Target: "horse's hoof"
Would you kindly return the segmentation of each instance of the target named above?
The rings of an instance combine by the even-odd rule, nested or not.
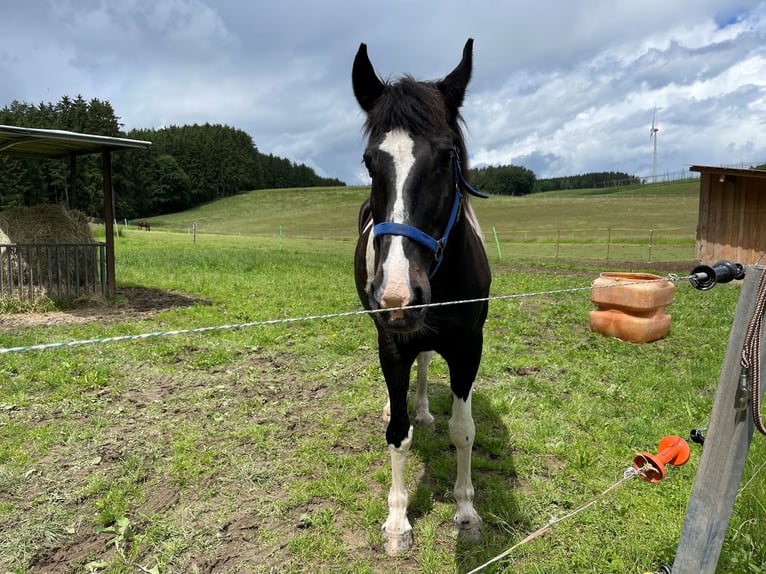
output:
[[[462,525],[458,524],[457,527],[458,536],[461,540],[466,541],[472,543],[477,543],[481,541],[481,528],[480,524],[468,524]]]
[[[422,427],[432,430],[435,429],[435,419],[430,413],[426,413],[421,415],[416,415],[415,422]]]
[[[481,541],[481,531],[482,519],[474,510],[462,516],[455,514],[454,521],[458,536],[461,540],[475,543]]]
[[[412,530],[408,530],[402,533],[396,534],[391,534],[384,530],[384,538],[385,536],[384,546],[386,553],[389,557],[395,557],[406,553],[413,547],[413,537]]]

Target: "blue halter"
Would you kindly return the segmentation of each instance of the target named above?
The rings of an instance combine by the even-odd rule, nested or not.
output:
[[[433,277],[441,264],[450,233],[459,219],[462,194],[461,188],[469,194],[486,200],[489,196],[478,191],[467,182],[461,168],[458,146],[454,146],[453,167],[455,182],[455,198],[447,225],[441,239],[435,239],[424,232],[408,224],[391,222],[382,222],[373,226],[373,237],[384,235],[396,235],[406,237],[422,245],[434,253],[435,259],[435,265],[429,274],[429,280]]]

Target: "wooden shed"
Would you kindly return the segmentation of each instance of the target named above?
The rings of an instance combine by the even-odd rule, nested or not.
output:
[[[766,262],[766,170],[717,167],[692,165],[690,171],[700,172],[700,194],[698,224],[696,238],[696,259],[705,264],[711,264],[724,259],[747,265]]]
[[[54,158],[68,158],[70,162],[70,203],[75,206],[76,189],[77,155],[99,153],[102,157],[104,216],[106,239],[106,282],[109,295],[114,296],[116,289],[114,251],[114,198],[112,186],[112,170],[111,153],[117,151],[148,148],[152,142],[71,132],[67,131],[30,128],[15,126],[0,125],[0,154],[22,157]]]

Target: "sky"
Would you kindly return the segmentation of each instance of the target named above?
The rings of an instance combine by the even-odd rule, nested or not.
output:
[[[57,102],[65,95],[110,101],[125,130],[199,123],[226,124],[249,133],[259,150],[312,166],[318,174],[355,185],[369,182],[360,158],[365,144],[361,128],[365,119],[353,96],[350,77],[353,57],[363,41],[378,74],[388,81],[407,73],[424,80],[441,79],[458,64],[466,39],[474,38],[474,72],[463,107],[471,166],[519,164],[543,178],[599,171],[619,171],[650,179],[653,173],[654,143],[649,136],[653,118],[657,129],[656,174],[684,173],[692,164],[744,166],[766,163],[766,1],[732,0],[576,0],[417,0],[366,1],[306,0],[2,0],[0,10],[0,108],[16,100],[31,104]]]

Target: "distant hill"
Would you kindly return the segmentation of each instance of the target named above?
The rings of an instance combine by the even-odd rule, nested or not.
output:
[[[472,204],[488,239],[494,228],[503,233],[543,230],[621,227],[647,229],[671,229],[668,233],[686,238],[694,236],[697,222],[699,189],[698,182],[689,181],[664,184],[638,184],[621,188],[557,191],[520,197],[492,196],[487,200],[473,200]],[[369,187],[328,187],[316,188],[258,190],[214,201],[187,211],[150,218],[152,229],[182,232],[188,232],[195,222],[199,233],[229,234],[278,237],[281,232],[287,237],[318,239],[327,238],[349,240],[349,254],[357,234],[357,217],[359,206],[369,194]]]

